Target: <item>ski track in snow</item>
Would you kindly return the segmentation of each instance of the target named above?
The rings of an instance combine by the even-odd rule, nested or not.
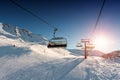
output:
[[[0,78],[0,80],[119,80],[120,78],[120,65],[119,63],[115,63],[110,61],[110,63],[109,64],[107,60],[100,58],[88,58],[86,61],[85,59],[76,57],[77,58],[68,58],[50,59],[46,60],[45,57],[46,56],[43,56],[46,61],[42,60],[44,59],[40,57],[34,55],[34,58],[32,54],[32,56],[26,56],[19,58],[20,59],[15,58],[16,60],[12,59],[14,58],[9,58],[9,60],[4,63],[0,64],[0,65],[4,65],[3,68],[4,68],[2,72],[0,68],[0,74],[5,74],[4,76]],[[7,59],[5,58],[1,57],[3,58],[2,59]],[[24,58],[24,62],[22,61]],[[3,61],[5,60],[1,60]],[[27,58],[28,57],[30,58]],[[38,59],[40,60],[37,60]],[[7,64],[8,63],[10,64]]]
[[[29,67],[22,69],[21,69],[18,71],[14,73],[7,76],[8,77],[3,79],[5,80],[14,80],[12,79],[18,80],[22,80],[20,79],[25,80],[31,80],[29,79],[36,80],[60,80],[66,76],[66,74],[70,72],[72,68],[73,69],[78,63],[80,63],[81,60],[79,59],[74,59],[70,60],[63,60],[61,64],[61,59],[59,63],[59,60],[58,63],[54,62],[55,61],[50,62],[46,62],[46,63],[39,64]],[[69,65],[69,68],[66,69],[66,67],[68,67]]]

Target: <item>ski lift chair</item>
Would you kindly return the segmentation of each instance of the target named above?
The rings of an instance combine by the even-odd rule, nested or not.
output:
[[[77,43],[76,47],[83,47],[82,43]]]
[[[50,48],[58,48],[59,47],[63,48],[67,47],[67,42],[66,38],[60,37],[57,37],[50,39],[48,44],[47,47]]]
[[[96,47],[92,44],[88,44],[86,45],[87,49],[91,50],[95,48]]]

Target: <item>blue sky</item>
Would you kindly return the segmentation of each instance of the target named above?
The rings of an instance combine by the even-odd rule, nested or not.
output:
[[[56,36],[61,37],[61,36],[67,38],[68,42],[68,48],[76,48],[76,43],[82,38],[87,38],[92,36],[92,31],[94,27],[98,14],[100,8],[102,4],[102,0],[14,0],[37,15],[44,19],[48,22],[53,25],[56,25],[59,30],[58,31]],[[28,13],[19,8],[13,4],[8,0],[1,0],[0,5],[0,22],[7,23],[19,26],[19,27],[27,29],[37,34],[41,34],[45,36],[50,39],[51,37],[52,39],[53,28],[32,16]],[[118,0],[106,0],[106,4],[105,5],[101,16],[100,21],[97,28],[96,33],[105,34],[114,40],[115,44],[111,44],[112,47],[105,50],[104,51],[108,52],[114,50],[120,49],[119,47],[120,37],[119,39],[120,29],[120,20],[119,15],[120,17],[120,10],[119,12],[120,6],[120,1]]]

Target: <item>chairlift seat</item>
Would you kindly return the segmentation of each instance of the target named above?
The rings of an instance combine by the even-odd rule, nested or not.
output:
[[[64,47],[64,48],[67,47],[67,42],[66,38],[60,37],[56,37],[51,39],[50,39],[48,44],[47,47],[50,48],[51,48]]]

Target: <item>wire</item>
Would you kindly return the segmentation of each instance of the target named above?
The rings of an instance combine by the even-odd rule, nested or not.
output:
[[[8,0],[18,7],[30,14],[39,20],[48,25],[50,26],[48,27],[56,28],[51,24],[46,21],[47,20],[42,19],[42,18],[31,11],[22,6],[13,0]]]
[[[99,14],[96,21],[95,26],[93,30],[93,34],[94,34],[97,28],[98,23],[100,19],[101,14],[103,10],[106,0],[103,0],[103,2],[101,8],[99,12]]]

